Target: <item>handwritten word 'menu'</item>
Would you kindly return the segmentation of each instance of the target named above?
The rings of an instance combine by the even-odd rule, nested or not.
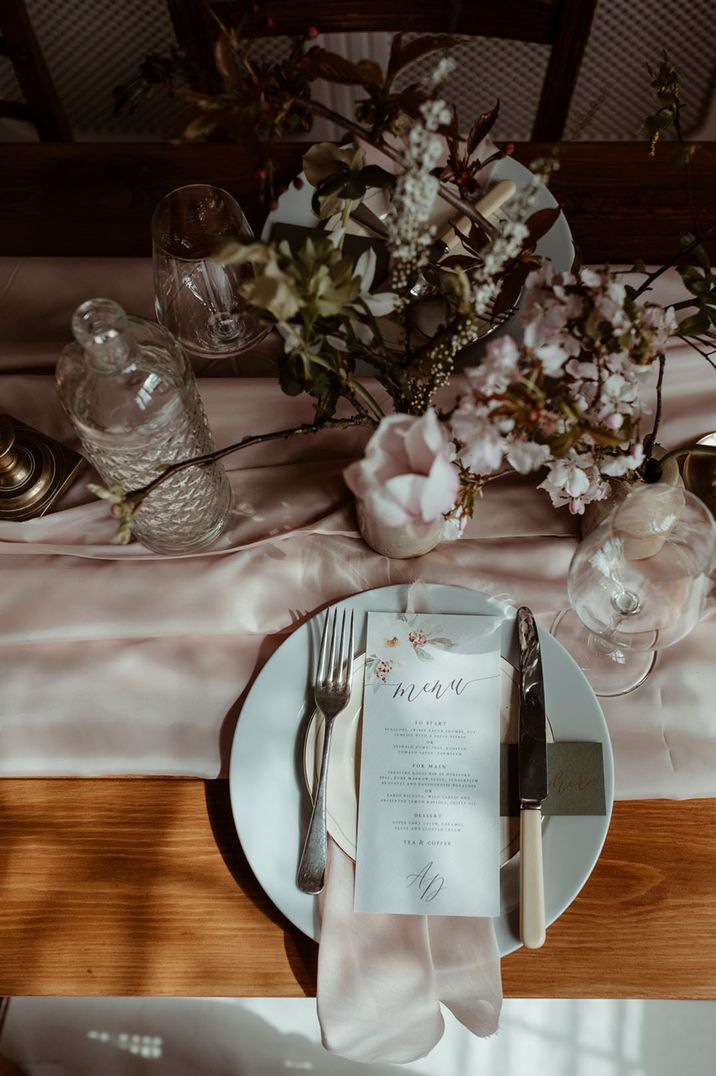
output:
[[[437,680],[431,683],[427,682],[421,685],[411,683],[399,682],[393,692],[393,698],[404,698],[409,702],[414,702],[424,695],[429,695],[439,700],[450,694],[461,696],[470,685],[479,681],[476,680],[465,680],[458,678],[447,683]]]

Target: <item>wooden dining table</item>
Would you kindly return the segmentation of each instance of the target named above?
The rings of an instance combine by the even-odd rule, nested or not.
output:
[[[288,922],[265,895],[247,863],[234,827],[227,780],[127,776],[107,778],[5,778],[0,781],[0,994],[91,995],[296,996],[315,994],[317,946]],[[546,947],[539,951],[519,950],[502,960],[505,996],[716,998],[716,799],[670,800],[617,801],[607,839],[595,869],[576,900],[549,930]],[[258,202],[254,160],[236,145],[80,144],[0,146],[0,255],[35,257],[83,255],[138,256],[149,254],[151,210],[162,193],[188,182],[205,181],[229,188],[258,227],[267,209]],[[630,264],[638,257],[655,264],[674,256],[680,235],[691,227],[682,171],[665,146],[651,159],[644,144],[575,144],[561,147],[561,167],[552,184],[586,263]],[[706,145],[693,158],[692,191],[703,225],[716,220],[716,146]],[[304,143],[277,146],[280,177],[286,182],[299,171]],[[518,143],[515,157],[525,164],[552,148]]]

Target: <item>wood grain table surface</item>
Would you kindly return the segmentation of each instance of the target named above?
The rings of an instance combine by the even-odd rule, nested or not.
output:
[[[227,782],[184,779],[5,779],[0,782],[0,990],[3,994],[245,996],[300,996],[315,993],[317,946],[289,924],[265,896],[246,862],[231,820]],[[518,951],[503,960],[503,983],[506,996],[716,998],[716,801],[712,800],[617,802],[606,844],[595,870],[576,901],[549,930],[545,948],[538,952]]]
[[[290,996],[315,992],[317,947],[291,926],[265,896],[244,859],[231,819],[227,782],[160,778],[51,780],[8,778],[0,781],[0,994]],[[716,998],[716,800],[671,801],[617,802],[607,842],[596,868],[576,901],[549,931],[547,945],[539,952],[520,951],[503,960],[503,984],[507,996]],[[258,226],[264,211],[256,201],[253,164],[240,147],[223,145],[77,144],[28,146],[0,145],[0,255],[141,255],[149,253],[149,222],[154,204],[167,189],[201,180],[228,186]],[[553,185],[587,263],[669,259],[688,223],[681,169],[672,166],[666,148],[651,160],[642,144],[577,144],[567,147]],[[693,188],[705,222],[716,219],[716,146],[710,144],[695,157]],[[279,147],[280,172],[287,181],[298,168],[303,146]],[[516,157],[527,163],[550,147],[517,144]]]

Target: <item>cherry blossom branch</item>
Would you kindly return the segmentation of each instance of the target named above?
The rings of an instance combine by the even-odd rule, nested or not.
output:
[[[634,294],[635,299],[650,288],[651,284],[669,269],[675,266],[686,256],[698,246],[714,237],[713,234],[716,230],[716,224],[712,224],[700,237],[697,237],[678,252],[662,266],[647,276]]]
[[[649,460],[644,472],[644,478],[647,483],[655,483],[661,481],[665,464],[686,455],[706,455],[716,457],[716,446],[694,443],[670,451],[661,458],[657,460],[653,458]]]
[[[136,512],[146,497],[163,482],[173,475],[191,466],[204,466],[215,462],[244,448],[274,440],[285,439],[295,435],[318,433],[327,430],[343,429],[364,426],[375,426],[375,421],[369,415],[359,414],[343,419],[330,419],[317,423],[305,423],[298,426],[260,435],[251,435],[243,438],[239,441],[216,451],[178,462],[167,467],[159,476],[140,488],[127,492],[123,498],[125,503],[131,505]]]
[[[662,407],[663,382],[664,378],[666,355],[662,351],[658,357],[659,368],[658,373],[656,389],[656,409],[654,421],[651,432],[646,437],[644,443],[644,451],[647,462],[650,458],[655,443],[661,419]]]

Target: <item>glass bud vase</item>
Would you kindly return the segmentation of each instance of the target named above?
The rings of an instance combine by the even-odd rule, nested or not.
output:
[[[159,476],[167,465],[213,452],[215,447],[191,368],[180,345],[165,328],[141,318],[128,316],[118,304],[108,299],[92,299],[80,306],[71,320],[75,342],[63,349],[55,372],[60,400],[81,441],[85,453],[106,485],[119,484],[126,492],[140,488]],[[134,536],[150,550],[168,555],[190,554],[211,544],[222,532],[231,510],[231,489],[224,467],[219,463],[188,467],[169,477],[148,494],[136,515]]]

